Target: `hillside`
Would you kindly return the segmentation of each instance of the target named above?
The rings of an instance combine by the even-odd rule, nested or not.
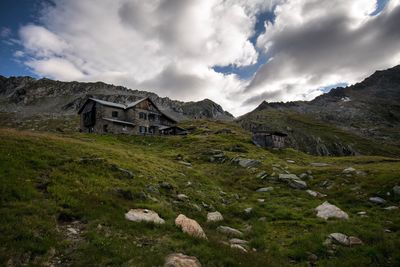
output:
[[[269,129],[282,131],[289,134],[288,145],[308,153],[319,155],[342,155],[373,154],[377,151],[368,151],[368,143],[387,148],[387,154],[398,154],[400,143],[400,65],[387,70],[378,71],[360,83],[344,88],[337,88],[308,102],[302,101],[283,103],[269,103],[264,101],[253,111],[239,118],[237,122],[246,129]],[[362,148],[362,142],[366,145]]]
[[[100,82],[93,83],[73,82],[63,82],[46,79],[37,80],[30,77],[13,77],[7,78],[0,75],[0,112],[13,113],[19,118],[23,118],[35,116],[57,116],[67,118],[74,115],[87,98],[92,97],[118,103],[127,103],[134,102],[145,97],[150,97],[167,113],[179,120],[193,118],[203,118],[225,120],[232,120],[233,116],[229,113],[223,110],[221,106],[208,99],[196,102],[185,102],[172,100],[167,97],[160,97],[154,93],[143,91],[129,89],[124,87],[107,84]]]
[[[307,265],[328,266],[400,266],[400,213],[389,206],[399,206],[398,177],[400,162],[397,158],[370,156],[340,157],[315,157],[290,149],[279,151],[268,151],[252,145],[250,134],[234,124],[200,120],[184,122],[182,126],[191,130],[192,134],[187,136],[155,137],[81,134],[71,131],[52,133],[47,130],[63,127],[63,122],[54,120],[51,125],[43,125],[40,132],[27,131],[5,128],[0,128],[0,173],[1,183],[0,206],[0,265],[19,266],[162,266],[168,254],[178,252],[195,257],[205,266],[303,266]],[[124,218],[124,214],[133,208],[143,208],[155,211],[166,221],[163,225],[133,222]],[[198,221],[209,240],[193,238],[174,225],[175,218],[181,213]],[[316,216],[315,208],[326,201],[335,205],[348,214],[348,220],[334,219],[325,220]],[[338,232],[361,239],[363,244],[351,246],[326,241],[329,234]],[[239,239],[249,241],[241,245],[247,252],[229,244],[231,237],[219,230],[218,226],[229,226],[242,231]],[[207,212],[218,211],[223,215],[223,221],[211,223],[207,221]],[[306,182],[309,189],[319,193],[316,197],[300,187],[300,181]],[[385,199],[385,204],[372,203],[369,198],[379,196]],[[286,180],[281,178],[288,174],[296,175],[297,180]]]

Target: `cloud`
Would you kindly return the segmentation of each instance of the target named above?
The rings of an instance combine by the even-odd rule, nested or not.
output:
[[[0,30],[0,37],[2,38],[6,38],[10,36],[12,32],[10,28],[6,27],[2,27]]]
[[[245,90],[249,94],[255,94],[259,97],[269,96],[268,100],[273,100],[277,101],[290,99],[307,100],[314,98],[319,88],[332,84],[343,83],[343,82],[351,84],[359,81],[371,74],[377,69],[384,69],[400,63],[400,33],[397,28],[400,23],[400,7],[397,1],[392,1],[378,16],[369,16],[376,9],[376,2],[363,0],[355,0],[351,2],[336,0],[313,1],[289,1],[279,6],[275,23],[266,25],[266,32],[258,37],[257,45],[273,58],[260,69]],[[289,94],[285,89],[289,84],[295,88]],[[258,97],[248,97],[248,104]]]
[[[153,91],[161,95],[186,101],[209,98],[221,104],[229,111],[236,115],[249,111],[264,99],[284,101],[299,99],[310,99],[321,93],[319,88],[338,83],[352,83],[368,75],[377,68],[385,68],[399,63],[399,34],[396,27],[399,23],[399,0],[391,0],[383,11],[375,16],[369,16],[376,9],[376,2],[368,0],[345,1],[341,0],[210,0],[192,1],[170,0],[121,0],[105,1],[55,0],[41,14],[41,25],[26,25],[20,29],[20,38],[27,65],[37,74],[60,80],[102,81],[126,86],[130,88]],[[237,75],[219,73],[214,70],[215,66],[232,66],[239,69],[257,63],[261,53],[269,59],[250,80],[241,80]],[[274,10],[276,20],[265,24],[265,31],[258,38],[256,47],[250,40],[254,40],[256,22],[262,13]]]

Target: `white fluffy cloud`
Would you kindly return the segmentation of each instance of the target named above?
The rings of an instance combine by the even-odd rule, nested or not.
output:
[[[62,80],[101,81],[122,85],[132,88],[153,91],[163,96],[184,100],[197,100],[209,98],[223,105],[223,107],[237,115],[249,110],[263,100],[281,100],[308,99],[320,94],[319,87],[340,82],[351,83],[369,74],[373,69],[387,67],[399,63],[398,35],[394,23],[398,22],[399,0],[392,0],[381,14],[372,18],[369,14],[375,10],[375,1],[363,0],[346,1],[342,0],[203,0],[199,1],[163,0],[144,1],[140,0],[55,0],[55,4],[45,9],[41,16],[42,25],[28,25],[20,28],[20,38],[27,58],[25,63],[35,72],[40,75]],[[234,74],[224,74],[214,71],[212,67],[232,65],[241,68],[256,63],[260,53],[266,53],[271,59],[249,80],[242,80]],[[259,36],[256,48],[249,40],[255,33],[256,17],[262,12],[271,10],[275,7],[276,22],[266,24],[266,32]]]

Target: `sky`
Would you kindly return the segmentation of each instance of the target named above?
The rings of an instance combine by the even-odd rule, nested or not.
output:
[[[347,86],[361,81],[377,70],[390,68],[400,63],[400,0],[179,0],[0,0],[0,76],[29,76],[67,81],[101,81],[134,89],[150,91],[169,98],[187,101],[196,101],[208,98],[222,105],[224,109],[238,116],[250,111],[263,102],[309,100],[338,86]]]

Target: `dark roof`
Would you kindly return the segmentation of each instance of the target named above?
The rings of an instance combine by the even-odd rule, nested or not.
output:
[[[117,123],[122,124],[134,126],[135,124],[131,122],[124,121],[108,118],[103,118],[104,120]]]
[[[177,120],[173,118],[158,107],[151,98],[147,97],[144,98],[139,100],[128,104],[127,105],[111,102],[94,98],[88,98],[79,110],[78,113],[79,115],[83,110],[83,109],[89,101],[93,101],[106,106],[109,106],[117,108],[126,110],[127,109],[134,107],[145,100],[147,100],[151,102],[156,108],[160,113],[169,119],[174,122],[177,122]]]

